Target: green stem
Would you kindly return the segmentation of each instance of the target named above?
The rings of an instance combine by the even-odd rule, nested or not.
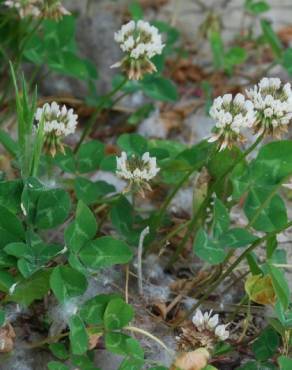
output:
[[[237,341],[239,343],[243,342],[242,341],[245,337],[251,318],[251,301],[252,300],[248,299],[247,311],[245,320],[243,321],[244,325],[242,333]]]
[[[173,199],[176,195],[185,182],[186,182],[197,169],[198,168],[192,168],[191,170],[187,172],[185,176],[178,182],[172,192],[170,193],[161,207],[159,212],[155,219],[155,224],[158,225],[159,225],[165,212]]]
[[[276,235],[292,226],[292,221],[290,221],[283,227],[273,232],[271,232],[260,238],[254,241],[237,259],[234,263],[230,265],[228,269],[222,274],[220,278],[218,278],[216,282],[212,285],[210,287],[205,293],[198,301],[196,304],[194,304],[184,317],[175,324],[175,328],[176,327],[182,322],[200,306],[204,300],[208,298],[211,293],[223,282],[225,278],[229,276],[232,271],[245,259],[247,255],[255,249],[258,245],[267,240],[271,237]]]
[[[30,349],[38,348],[46,345],[49,344],[57,342],[61,339],[66,337],[69,336],[69,332],[67,332],[55,336],[49,337],[46,338],[40,341],[36,342],[34,342],[28,345],[27,348]]]
[[[188,230],[185,235],[181,242],[178,246],[175,252],[172,256],[168,264],[168,268],[174,263],[180,254],[183,250],[191,234],[197,230],[198,224],[200,220],[202,215],[209,203],[211,199],[212,195],[217,187],[222,181],[226,181],[226,177],[233,171],[236,166],[242,162],[257,146],[262,140],[263,136],[259,136],[255,142],[244,152],[240,155],[238,159],[228,167],[226,171],[211,185],[209,189],[206,197],[200,206],[198,210],[193,216],[189,226]]]
[[[36,78],[42,67],[43,66],[39,66],[35,67],[31,74],[31,76],[28,82],[28,86],[32,89],[35,84],[35,82]]]
[[[161,208],[157,216],[155,217],[152,227],[156,228],[161,222],[163,216],[171,202],[178,192],[185,182],[188,181],[191,176],[194,172],[198,170],[198,168],[194,167],[186,173],[186,174],[177,184],[173,190],[166,199]],[[187,226],[192,221],[188,221],[184,224]],[[214,152],[212,151],[210,155],[211,156],[212,156]]]
[[[230,313],[227,317],[227,322],[232,322],[235,318],[237,314],[241,311],[243,307],[249,300],[248,296],[249,295],[245,294],[240,301],[233,312]],[[223,293],[222,294],[223,296]]]
[[[119,101],[126,97],[129,93],[130,92],[125,92],[123,93],[119,96],[113,101],[111,106],[115,106]]]
[[[20,49],[19,51],[17,60],[16,65],[16,71],[21,61],[23,53],[27,44],[33,36],[37,31],[41,24],[42,24],[43,20],[41,17],[32,29],[24,39],[21,45],[20,44]]]
[[[270,202],[284,182],[290,178],[291,177],[290,175],[288,176],[283,178],[281,182],[275,186],[275,187],[273,190],[257,210],[252,218],[249,222],[247,226],[247,228],[250,228],[255,222],[260,215],[263,210],[267,207]]]
[[[112,97],[120,90],[121,90],[124,85],[128,82],[128,78],[124,78],[120,84],[116,86],[113,90],[103,97],[102,98],[100,102],[96,107],[94,112],[87,124],[81,136],[81,137],[74,150],[74,153],[76,153],[86,137],[90,134],[95,123],[97,118],[104,107],[106,102]],[[110,105],[113,106],[113,104]]]
[[[190,220],[180,224],[169,232],[168,234],[155,245],[155,249],[158,250],[162,249],[167,242],[169,240],[174,236],[178,234],[178,233],[189,225],[190,221]]]

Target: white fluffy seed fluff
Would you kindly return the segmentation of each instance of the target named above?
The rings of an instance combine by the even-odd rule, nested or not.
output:
[[[135,182],[149,181],[156,176],[160,169],[157,167],[156,158],[150,156],[148,152],[144,153],[140,159],[135,156],[129,158],[125,152],[122,152],[120,157],[116,157],[117,163],[117,167],[116,174],[123,179]]]
[[[122,26],[120,30],[114,34],[114,38],[117,43],[119,43],[121,48],[123,52],[128,53],[131,58],[137,59],[141,58],[146,57],[150,59],[156,55],[161,54],[164,47],[161,37],[158,30],[155,26],[151,26],[148,22],[141,20],[137,22],[133,21],[133,20]]]
[[[208,142],[220,141],[220,150],[222,150],[241,137],[243,129],[252,127],[255,120],[255,113],[253,104],[250,100],[246,100],[243,94],[238,93],[234,98],[231,94],[226,94],[215,99],[210,110],[210,116],[216,121],[214,132]]]
[[[72,108],[68,110],[66,106],[61,107],[55,102],[50,103],[52,104],[46,103],[42,108],[38,108],[35,115],[35,118],[39,125],[44,116],[44,133],[53,133],[58,136],[66,136],[74,133],[76,129],[78,116],[74,113]]]
[[[212,309],[210,312],[206,312],[203,314],[201,310],[199,309],[198,308],[195,314],[192,319],[193,323],[199,332],[206,330],[214,332],[215,335],[222,341],[228,339],[229,335],[229,331],[227,330],[226,329],[228,325],[229,324],[225,325],[224,324],[218,325],[219,323],[219,316],[220,315],[216,314],[212,316]]]
[[[246,91],[247,95],[254,105],[257,115],[257,131],[260,135],[267,130],[271,133],[278,129],[285,131],[287,131],[287,126],[290,122],[292,118],[292,97],[291,84],[287,83],[283,85],[279,78],[269,78],[265,77],[255,86],[253,88]]]

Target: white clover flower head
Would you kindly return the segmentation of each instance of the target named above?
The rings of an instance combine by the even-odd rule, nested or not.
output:
[[[255,86],[251,89],[247,90],[246,93],[253,103],[256,114],[256,119],[254,123],[254,131],[260,135],[271,135],[275,137],[280,138],[282,134],[288,131],[288,126],[292,118],[292,97],[291,84],[287,83],[283,85],[279,78],[269,78],[265,77]]]
[[[23,18],[29,16],[36,18],[40,17],[41,14],[42,0],[6,0],[4,3],[7,7],[16,9],[18,12],[20,17]]]
[[[42,108],[38,108],[35,115],[35,119],[39,124],[44,115],[44,132],[49,133],[53,132],[58,136],[66,136],[74,133],[76,129],[78,116],[74,113],[73,109],[69,109],[69,111],[65,105],[61,107],[55,102],[50,103],[52,104],[46,103]]]
[[[3,3],[9,7],[17,10],[21,18],[27,17],[29,16],[35,18],[48,18],[58,20],[62,18],[62,16],[71,14],[62,5],[60,1],[56,0],[7,0]]]
[[[65,105],[61,107],[55,102],[50,103],[52,104],[46,103],[42,108],[38,108],[35,115],[35,119],[37,122],[37,126],[38,128],[42,120],[44,120],[44,132],[46,137],[45,142],[48,148],[52,155],[55,155],[57,149],[63,150],[62,144],[60,142],[60,138],[67,136],[74,133],[76,129],[78,116],[74,113],[73,109],[69,109],[69,111]]]
[[[214,335],[220,339],[221,340],[226,340],[229,336],[229,331],[225,330],[228,325],[222,325],[224,324],[219,325],[219,316],[218,314],[212,315],[212,310],[208,312],[207,310],[203,315],[202,310],[198,309],[197,310],[195,314],[192,319],[192,322],[196,328],[199,332],[208,332]]]
[[[151,180],[157,175],[160,169],[157,165],[156,158],[154,157],[150,157],[149,152],[144,153],[141,158],[134,155],[128,158],[127,154],[124,152],[122,152],[120,157],[116,157],[117,165],[116,174],[120,177],[130,182],[130,184],[135,184],[143,187],[144,186],[150,190],[151,189],[148,183]]]
[[[121,67],[128,75],[129,79],[138,80],[142,78],[147,73],[152,73],[156,71],[156,67],[150,60],[156,55],[161,54],[164,47],[161,36],[157,28],[142,20],[136,22],[132,20],[121,27],[119,31],[115,33],[114,37],[115,41],[119,44],[122,50],[126,55],[120,62],[114,64],[112,67]]]
[[[218,141],[220,151],[226,148],[231,148],[234,143],[246,140],[243,134],[243,129],[252,127],[255,120],[255,114],[253,104],[250,100],[245,99],[244,95],[239,93],[234,97],[230,94],[226,94],[215,99],[210,110],[210,115],[215,121],[214,132],[208,141],[213,142]]]
[[[221,324],[223,325],[218,325],[215,329],[215,335],[222,341],[226,340],[227,339],[228,339],[230,334],[228,330],[226,330],[226,326],[227,328],[228,324],[227,325]]]
[[[219,316],[220,315],[216,314],[212,316],[213,311],[207,311],[203,314],[201,310],[197,309],[195,314],[192,319],[193,324],[194,324],[199,331],[201,331],[207,329],[211,330],[215,328],[218,324],[219,320]]]

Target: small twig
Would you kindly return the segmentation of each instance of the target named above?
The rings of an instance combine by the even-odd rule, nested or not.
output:
[[[128,290],[129,284],[129,266],[127,263],[125,273],[126,273],[125,290],[125,302],[128,303],[129,299],[129,288]]]
[[[67,332],[55,336],[49,337],[46,338],[40,341],[34,342],[29,344],[26,348],[32,349],[37,348],[44,346],[48,344],[54,343],[65,337],[69,336],[69,332]]]
[[[222,294],[223,297],[225,293],[228,293],[233,286],[241,281],[243,281],[243,280],[249,273],[249,271],[247,271],[241,274],[233,280],[232,281],[223,291],[221,294]]]
[[[148,337],[156,342],[162,347],[166,350],[171,357],[173,356],[173,352],[168,348],[164,342],[163,342],[158,338],[152,334],[147,331],[144,330],[136,327],[131,326],[127,326],[122,329],[126,330],[142,334]]]
[[[292,269],[292,264],[271,264],[274,266],[280,268]]]
[[[142,264],[143,246],[144,241],[145,237],[149,234],[150,230],[148,226],[141,232],[140,236],[138,248],[138,264],[137,268],[138,274],[138,290],[140,295],[143,295],[143,281]]]
[[[251,301],[249,298],[248,302],[247,311],[246,319],[245,317],[243,331],[238,340],[237,339],[237,343],[241,343],[245,337],[247,331],[249,326],[249,324],[251,317]]]
[[[177,20],[179,17],[181,2],[181,0],[175,0],[173,10],[173,12],[170,24],[171,24],[172,27],[175,27],[177,24]]]
[[[178,295],[177,295],[173,301],[166,307],[166,313],[169,313],[179,302],[180,304],[180,301],[185,297],[181,294],[180,294]]]

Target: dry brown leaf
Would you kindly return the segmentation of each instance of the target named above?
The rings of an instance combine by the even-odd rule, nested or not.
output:
[[[153,8],[153,9],[157,10],[162,6],[168,3],[169,0],[140,0],[139,3],[144,9],[149,8]]]
[[[205,72],[200,66],[193,64],[191,60],[185,59],[181,59],[179,60],[169,60],[168,62],[168,66],[171,71],[172,71],[171,75],[172,79],[176,81],[177,83],[184,84],[189,81],[192,82],[200,82],[206,78],[206,74]]]
[[[0,353],[8,353],[12,351],[14,347],[14,340],[16,336],[15,332],[11,324],[7,323],[9,324],[7,324],[0,328]]]
[[[204,281],[210,276],[210,273],[206,271],[199,271],[197,275],[193,278],[189,279],[185,278],[176,280],[176,281],[171,284],[170,287],[172,291],[181,293],[186,294],[198,287],[201,286]]]
[[[213,89],[213,95],[215,96],[219,96],[228,93],[235,94],[239,92],[243,92],[241,86],[237,85],[230,85],[229,81],[230,79],[224,72],[220,71],[216,71],[211,75],[210,76],[208,80],[211,85],[212,85]]]
[[[276,296],[275,291],[273,287],[271,276],[267,275],[266,276],[256,275],[252,275],[245,281],[245,289],[250,299],[255,302],[261,304],[275,304],[276,300]]]
[[[204,348],[199,348],[197,350],[180,354],[176,359],[170,370],[175,370],[178,368],[182,370],[202,370],[205,366],[206,368],[210,356],[209,352]]]
[[[160,118],[164,125],[167,132],[171,131],[172,130],[182,130],[183,125],[185,118],[187,118],[198,106],[198,102],[196,101],[197,102],[192,101],[175,107],[174,109],[161,112],[160,117]]]
[[[165,320],[167,315],[167,308],[165,303],[161,302],[156,302],[152,305],[151,310],[156,316],[157,316]]]
[[[169,111],[161,113],[160,117],[167,131],[168,132],[174,129],[180,129],[182,126],[184,117],[183,116],[181,113],[181,112],[174,110],[170,111]]]
[[[288,25],[282,28],[278,31],[278,35],[280,39],[284,44],[289,45],[292,41],[292,25]]]
[[[15,175],[14,170],[11,165],[12,162],[10,156],[2,155],[0,155],[0,171],[2,171],[6,174],[7,178],[11,179],[15,178]]]
[[[106,154],[109,155],[113,154],[116,155],[118,154],[118,150],[117,146],[111,144],[107,144],[105,150]]]
[[[90,350],[94,349],[97,345],[99,341],[102,336],[102,333],[94,333],[90,334],[89,332],[89,348]]]

